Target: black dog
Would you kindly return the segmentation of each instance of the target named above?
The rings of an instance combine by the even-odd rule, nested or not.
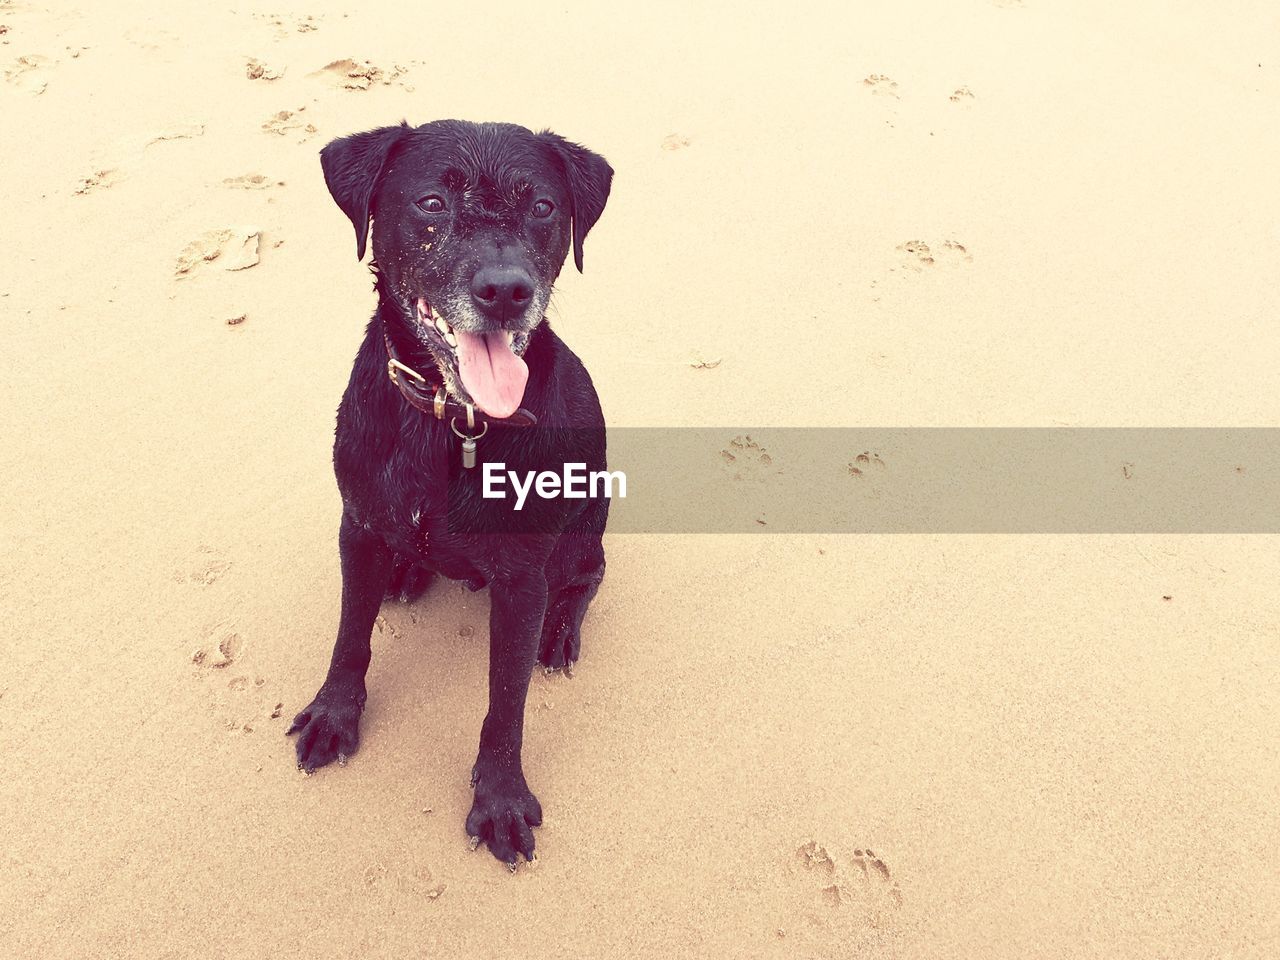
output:
[[[514,869],[518,852],[531,859],[541,807],[526,783],[521,762],[524,705],[535,660],[551,670],[572,664],[579,656],[581,623],[605,571],[601,542],[609,502],[602,498],[545,500],[517,515],[510,501],[483,498],[481,469],[469,469],[464,457],[532,470],[560,470],[569,462],[605,469],[603,417],[594,387],[584,367],[543,319],[553,285],[571,246],[581,271],[584,239],[606,206],[613,171],[603,158],[550,132],[536,133],[515,125],[440,121],[417,127],[387,127],[333,141],[320,152],[325,181],[335,201],[355,226],[358,256],[363,257],[371,218],[378,301],[338,412],[334,464],[344,506],[339,535],[343,587],[339,629],[328,674],[315,699],[292,723],[299,766],[308,772],[356,751],[374,621],[384,596],[414,597],[435,572],[491,591],[489,702],[472,777],[475,796],[465,829]]]

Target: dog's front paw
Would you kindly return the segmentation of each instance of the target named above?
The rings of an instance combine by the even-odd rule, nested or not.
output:
[[[581,644],[580,634],[582,621],[590,598],[579,590],[567,590],[552,601],[545,616],[539,646],[538,663],[548,671],[564,669],[569,672],[580,656]]]
[[[359,741],[359,721],[365,701],[365,692],[362,684],[359,688],[321,689],[310,705],[296,716],[285,734],[299,733],[296,749],[298,767],[308,774],[336,759],[341,763],[356,751]]]
[[[474,845],[483,841],[493,855],[514,870],[517,863],[517,854],[523,855],[527,862],[533,860],[535,843],[531,827],[542,824],[541,804],[529,789],[522,773],[518,771],[513,775],[482,772],[479,763],[473,772],[474,802],[466,821],[466,830]]]

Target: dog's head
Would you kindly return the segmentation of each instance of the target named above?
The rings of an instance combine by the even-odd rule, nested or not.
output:
[[[513,124],[478,124],[449,120],[422,125],[386,127],[335,140],[320,151],[325,181],[334,199],[355,226],[358,257],[363,258],[372,219],[374,255],[383,296],[392,298],[414,336],[431,352],[449,393],[495,417],[507,417],[519,407],[529,373],[522,357],[534,329],[543,320],[553,286],[572,243],[576,265],[581,272],[584,239],[603,211],[614,171],[602,157],[551,132],[535,133]]]

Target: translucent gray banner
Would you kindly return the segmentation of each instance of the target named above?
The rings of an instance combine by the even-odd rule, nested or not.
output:
[[[608,431],[608,468],[626,475],[626,498],[613,495],[608,530],[618,533],[1280,533],[1280,430],[1262,428],[1116,429],[1014,428],[737,429],[731,428],[619,429]]]

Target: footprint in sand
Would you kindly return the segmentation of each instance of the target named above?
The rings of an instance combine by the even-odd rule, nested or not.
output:
[[[806,869],[812,870],[819,869],[829,874],[835,873],[835,863],[825,847],[821,845],[815,840],[810,840],[797,850],[797,857]]]
[[[175,571],[173,578],[177,583],[191,583],[208,586],[214,583],[231,568],[233,562],[220,556],[211,546],[201,546],[182,567]]]
[[[176,124],[161,131],[148,140],[146,146],[150,146],[159,143],[187,139],[191,139],[203,136],[205,129],[204,123],[190,122]]]
[[[881,500],[891,488],[886,481],[887,463],[874,451],[863,451],[847,464],[847,472],[857,485],[859,496],[874,500]]]
[[[766,449],[748,435],[741,435],[733,438],[726,447],[720,451],[720,458],[733,478],[739,480],[762,480],[777,473],[772,457]]]
[[[873,872],[879,876],[881,880],[888,882],[891,878],[889,869],[885,863],[874,855],[873,851],[868,848],[865,852],[861,849],[855,849],[853,859],[855,866],[861,870],[864,877],[870,877]]]
[[[379,67],[367,60],[358,61],[349,58],[333,61],[309,76],[322,79],[338,89],[353,91],[366,91],[378,84],[388,86],[397,82],[408,73],[408,69],[397,64],[392,66],[389,70]],[[400,83],[411,93],[413,88]]]
[[[305,105],[294,111],[286,110],[280,111],[263,123],[261,128],[264,132],[276,134],[283,136],[294,134],[300,134],[299,143],[304,142],[318,131],[316,127],[299,116],[305,109]]]
[[[799,848],[797,855],[803,867],[818,874],[815,880],[819,883],[831,878],[817,892],[822,901],[832,908],[856,905],[873,912],[885,909],[899,909],[903,901],[900,887],[893,880],[888,865],[871,850],[860,848],[853,851],[851,868],[845,869],[828,853],[827,848],[812,840]]]
[[[968,263],[974,259],[965,246],[957,241],[948,239],[943,241],[939,260],[944,263]]]
[[[661,143],[661,147],[664,151],[673,152],[690,146],[691,142],[689,137],[673,133],[663,139]]]
[[[273,68],[255,58],[250,58],[246,65],[246,75],[248,79],[255,80],[274,81],[283,77],[285,70]]]
[[[254,19],[265,22],[271,27],[276,38],[281,39],[288,37],[292,33],[308,33],[318,30],[322,18],[310,15],[305,15],[301,17],[267,13],[252,13]]]
[[[260,262],[259,249],[261,234],[256,228],[223,228],[209,231],[189,243],[179,255],[175,268],[175,276],[180,279],[190,276],[198,268],[202,269],[209,264],[216,264],[215,269],[236,271],[250,268]]]
[[[902,262],[903,266],[915,272],[920,272],[938,265],[951,266],[972,262],[972,256],[964,245],[954,240],[944,240],[939,244],[932,247],[924,240],[911,240],[898,245],[896,249],[906,255]]]
[[[202,668],[224,669],[239,660],[245,651],[245,642],[229,620],[216,623],[205,631],[205,640],[192,652],[191,661]]]
[[[689,361],[689,365],[692,369],[701,370],[715,369],[722,363],[723,357],[717,357],[708,359],[700,354],[694,354]]]
[[[807,954],[809,948],[819,949],[824,956],[833,945],[839,945],[838,956],[876,955],[876,951],[892,941],[899,934],[897,917],[903,901],[900,889],[891,878],[888,866],[869,850],[857,849],[850,863],[835,855],[833,847],[810,839],[797,849],[792,863],[785,868],[791,880],[779,890],[782,895],[776,904],[781,911],[774,926],[776,935]]]
[[[852,884],[848,882],[836,882],[822,889],[823,900],[830,906],[837,909],[847,905],[868,910],[873,913],[888,909],[899,909],[902,905],[902,894],[897,884],[890,881],[888,869],[879,859],[870,860],[870,868],[855,855],[855,862],[864,871],[862,884]]]
[[[118,169],[105,169],[96,171],[89,176],[82,178],[74,192],[74,195],[86,195],[96,190],[109,188],[122,180],[123,176]]]
[[[266,683],[265,679],[260,677],[251,678],[247,675],[239,675],[230,679],[226,685],[226,693],[215,690],[215,708],[224,714],[223,724],[227,729],[246,733],[253,733],[257,725],[270,719],[280,719],[283,712],[283,703],[275,700],[274,707],[270,706],[271,698],[262,696]]]
[[[932,255],[932,251],[928,244],[919,240],[911,240],[899,245],[896,249],[908,254],[907,264],[918,270],[924,265],[932,265],[935,261]]]
[[[862,81],[864,86],[868,87],[873,94],[891,97],[895,99],[899,98],[898,89],[898,83],[887,76],[882,74],[871,74]]]
[[[858,477],[865,476],[870,469],[882,470],[886,468],[885,462],[875,452],[865,451],[855,457],[848,465],[850,475]]]
[[[12,65],[5,70],[3,79],[17,88],[32,95],[42,94],[46,90],[48,83],[48,74],[58,61],[36,54],[29,54],[17,58]]]
[[[379,634],[386,633],[392,638],[398,641],[404,638],[394,623],[382,614],[378,614],[375,618],[374,626]]]
[[[950,95],[949,100],[956,103],[971,102],[975,99],[975,95],[971,92],[967,86],[961,86]]]
[[[436,900],[445,892],[446,884],[437,880],[430,869],[424,865],[408,864],[388,866],[380,861],[367,865],[359,876],[366,895],[385,897]]]
[[[286,185],[284,181],[273,179],[261,174],[245,174],[237,177],[226,178],[222,181],[223,185],[231,188],[253,190],[262,190]]]
[[[265,678],[244,671],[249,664],[247,645],[231,621],[223,620],[207,629],[204,640],[192,654],[191,661],[198,669],[193,677],[205,681],[214,677],[226,680],[207,687],[211,710],[220,717],[220,724],[229,731],[249,734],[262,724],[283,719],[284,705]]]

